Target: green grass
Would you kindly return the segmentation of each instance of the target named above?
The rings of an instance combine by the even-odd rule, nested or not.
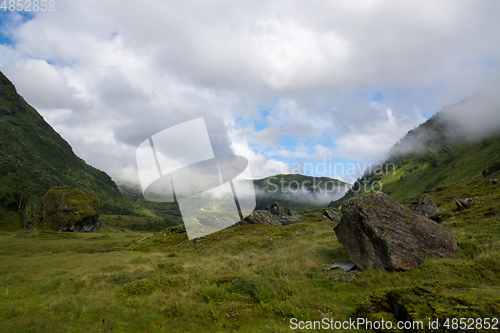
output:
[[[440,151],[436,151],[432,153],[418,154],[402,161],[396,170],[396,174],[389,174],[382,178],[383,187],[383,191],[389,194],[397,200],[422,194],[440,187],[444,187],[453,186],[458,184],[463,185],[469,184],[483,179],[481,172],[487,167],[495,162],[500,161],[500,135],[487,140],[483,140],[472,143],[460,145],[454,148],[450,148],[448,152]],[[435,158],[430,161],[429,155],[435,154]]]
[[[100,216],[100,220],[104,222],[108,226],[121,230],[123,229],[127,229],[131,231],[147,231],[151,232],[163,230],[163,229],[177,225],[182,224],[182,219],[173,217],[159,218],[155,216],[151,217],[138,216],[122,215],[116,215],[104,214]]]
[[[289,332],[290,318],[295,317],[301,320],[320,320],[325,317],[342,320],[354,315],[361,305],[376,291],[393,289],[403,294],[415,286],[430,285],[451,300],[461,297],[500,300],[500,218],[499,214],[500,190],[490,184],[480,182],[469,186],[447,188],[430,194],[447,213],[443,224],[451,228],[460,247],[455,259],[431,260],[414,270],[403,272],[363,271],[360,278],[351,282],[332,282],[321,269],[336,262],[350,262],[347,254],[332,232],[333,223],[326,220],[285,226],[245,225],[232,227],[205,237],[198,244],[188,240],[180,227],[154,233],[123,231],[107,228],[85,234],[22,230],[0,232],[0,320],[4,332],[102,332],[102,318],[110,319],[117,332]],[[457,195],[479,197],[474,206],[460,213],[451,200]],[[316,221],[316,217],[306,212],[304,216]],[[130,224],[135,217],[126,217]],[[109,220],[118,216],[103,216]]]

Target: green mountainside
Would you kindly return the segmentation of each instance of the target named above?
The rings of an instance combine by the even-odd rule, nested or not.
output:
[[[499,124],[497,131],[484,136],[472,133],[462,126],[451,121],[450,111],[445,109],[416,128],[412,130],[391,149],[388,159],[373,169],[371,173],[365,175],[358,180],[345,196],[338,200],[330,203],[330,207],[339,207],[347,199],[374,191],[381,190],[395,199],[400,201],[422,195],[427,192],[455,186],[461,186],[483,181],[482,171],[493,163],[500,161],[500,121],[491,119]]]
[[[116,185],[106,173],[86,164],[83,160],[75,155],[70,145],[44,120],[42,116],[19,95],[14,86],[4,74],[0,72],[0,211],[8,215],[8,212],[19,211],[29,202],[39,206],[41,197],[45,194],[47,190],[55,186],[68,186],[91,190],[98,195],[101,205],[101,211],[109,213],[132,214],[130,207],[130,201],[121,195]]]

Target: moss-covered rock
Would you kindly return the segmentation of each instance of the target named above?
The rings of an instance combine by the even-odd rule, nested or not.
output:
[[[42,199],[42,222],[51,224],[51,230],[58,231],[88,232],[96,229],[99,225],[99,202],[97,197],[92,191],[82,190],[77,188],[67,187],[54,187],[48,191]]]
[[[438,285],[428,285],[426,286],[416,286],[409,288],[395,288],[380,290],[371,294],[369,298],[358,307],[352,317],[365,319],[372,322],[384,320],[393,322],[392,329],[373,329],[378,332],[414,332],[418,331],[429,332],[466,332],[458,327],[454,329],[453,325],[454,319],[468,318],[500,318],[500,299],[471,295],[464,290],[458,294],[454,291]],[[424,326],[416,330],[411,329],[401,330],[396,329],[398,321],[422,322]],[[437,319],[438,327],[429,328],[429,322],[436,322]],[[479,332],[488,331],[479,329]]]

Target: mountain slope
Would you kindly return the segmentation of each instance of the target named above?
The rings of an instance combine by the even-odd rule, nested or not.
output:
[[[47,190],[54,186],[61,186],[65,185],[92,190],[97,194],[101,203],[101,210],[105,212],[132,212],[126,206],[126,200],[120,193],[116,185],[107,174],[88,165],[81,159],[75,155],[70,145],[44,120],[42,116],[19,95],[14,86],[4,74],[0,72],[0,207],[7,211],[19,211],[28,201],[38,205],[41,198]]]
[[[436,188],[464,185],[483,180],[482,171],[488,166],[500,160],[500,110],[497,105],[490,105],[491,110],[489,114],[497,115],[497,119],[476,114],[476,118],[483,118],[482,121],[496,124],[496,129],[490,123],[488,131],[478,131],[469,127],[462,121],[457,121],[456,109],[467,107],[470,114],[474,114],[481,103],[480,95],[476,95],[459,103],[445,108],[423,124],[412,130],[395,145],[389,153],[390,157],[370,174],[366,174],[357,181],[352,189],[342,198],[329,205],[333,207],[338,207],[347,199],[379,189],[398,200],[421,195]]]

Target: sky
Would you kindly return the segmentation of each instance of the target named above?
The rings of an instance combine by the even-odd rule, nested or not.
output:
[[[350,174],[348,164],[362,166],[381,161],[400,138],[444,107],[499,83],[500,1],[229,1],[130,1],[56,0],[51,11],[14,11],[0,9],[0,69],[14,84],[18,91],[73,148],[74,152],[88,163],[106,172],[116,180],[137,181],[136,148],[155,133],[202,116],[206,125],[214,154],[236,154],[249,159],[253,179],[280,173],[297,173],[338,178],[352,183],[360,174]],[[187,152],[194,144],[188,135],[181,136],[174,149]]]

